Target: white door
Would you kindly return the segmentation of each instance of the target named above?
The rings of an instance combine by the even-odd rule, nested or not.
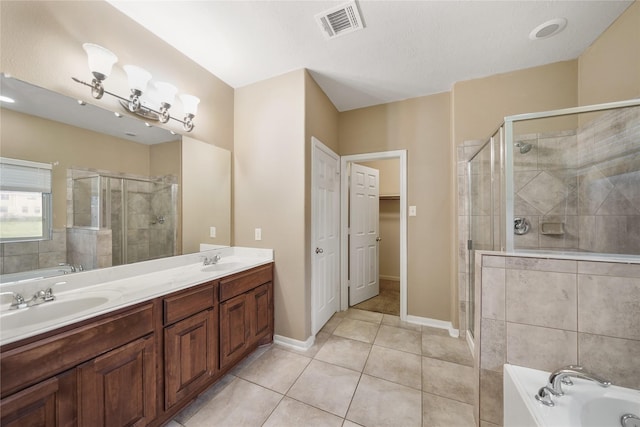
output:
[[[349,305],[352,306],[379,294],[378,265],[379,219],[379,170],[352,163],[351,168],[351,175],[349,217],[350,222],[349,259]]]
[[[340,212],[340,173],[339,156],[316,139],[312,138],[313,145],[312,158],[312,254],[312,335],[316,334],[340,307]]]

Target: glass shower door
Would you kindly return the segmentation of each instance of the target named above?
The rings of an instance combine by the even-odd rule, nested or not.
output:
[[[503,239],[500,225],[503,218],[501,211],[503,187],[500,177],[501,167],[503,160],[502,128],[500,128],[469,161],[467,165],[469,204],[469,238],[467,246],[468,252],[468,292],[467,323],[470,334],[474,337],[475,319],[475,250],[497,250],[502,244]]]

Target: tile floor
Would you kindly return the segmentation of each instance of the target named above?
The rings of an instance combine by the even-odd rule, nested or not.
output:
[[[473,415],[473,378],[472,357],[464,340],[449,337],[447,331],[401,322],[397,316],[353,309],[336,313],[318,334],[314,346],[304,353],[274,344],[258,349],[172,420],[168,427],[235,426],[328,426],[343,427],[366,426],[389,426],[458,427],[475,426]]]
[[[379,284],[379,293],[374,297],[364,301],[354,306],[354,308],[368,311],[372,311],[387,314],[398,316],[400,307],[400,282],[396,280],[380,279]]]

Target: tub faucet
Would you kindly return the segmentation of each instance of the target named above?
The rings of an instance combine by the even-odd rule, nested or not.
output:
[[[579,378],[593,381],[603,387],[607,387],[611,385],[611,382],[599,376],[585,370],[582,366],[576,365],[569,365],[552,372],[549,377],[547,388],[549,392],[555,396],[560,396],[564,395],[562,388],[562,384],[571,385],[570,378]]]
[[[52,301],[56,299],[54,295],[53,294],[52,288],[48,288],[45,290],[41,290],[35,293],[31,300],[29,301],[30,305],[37,305],[46,302]]]

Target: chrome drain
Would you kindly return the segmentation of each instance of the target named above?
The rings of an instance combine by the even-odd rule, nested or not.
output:
[[[621,417],[620,422],[622,427],[640,427],[640,417],[637,416],[633,414],[626,414]]]

